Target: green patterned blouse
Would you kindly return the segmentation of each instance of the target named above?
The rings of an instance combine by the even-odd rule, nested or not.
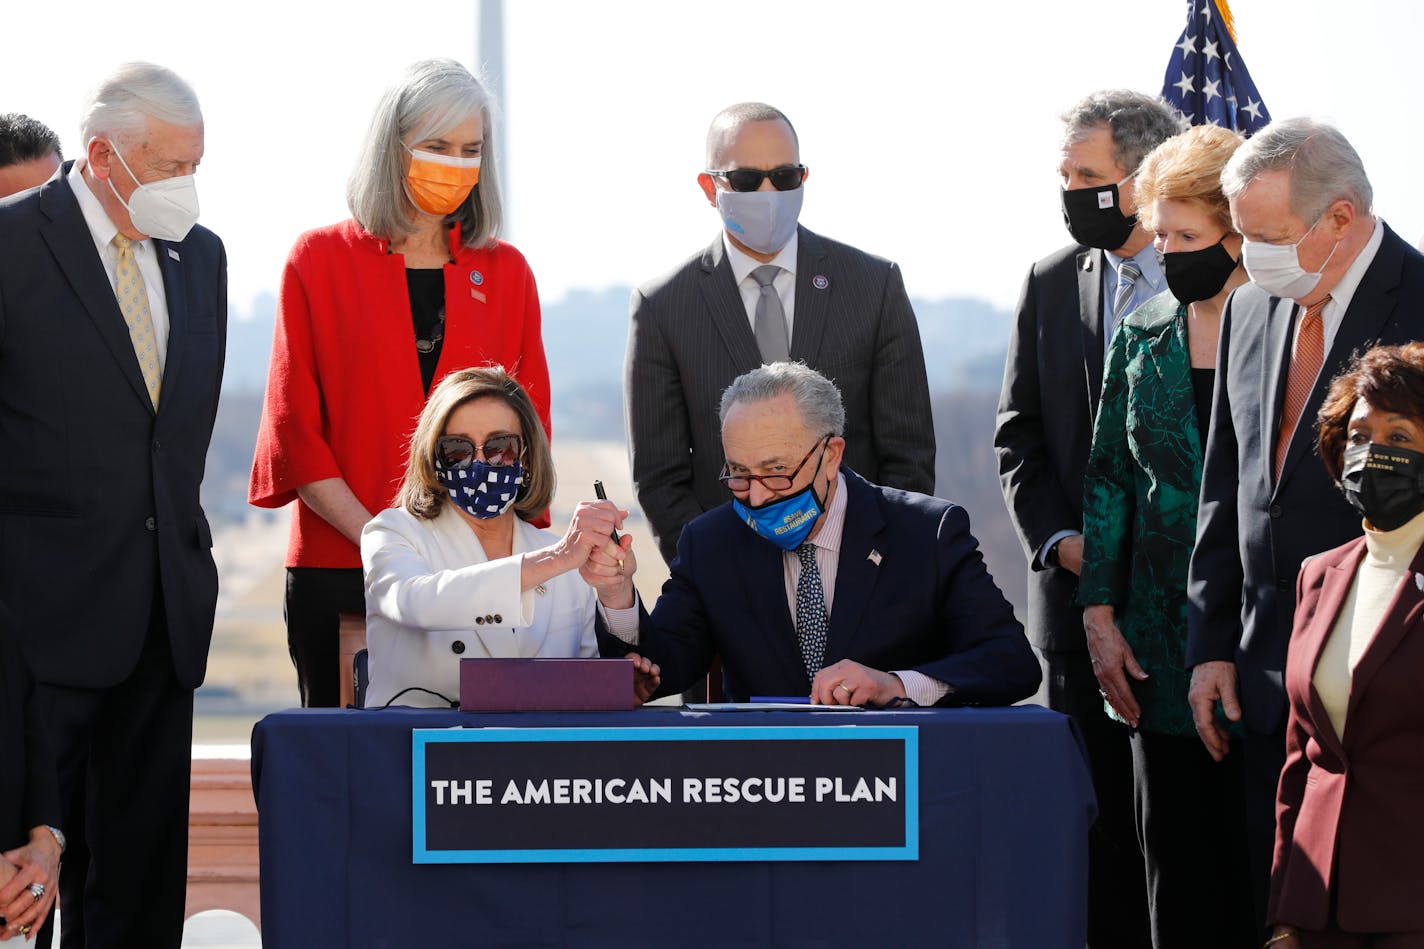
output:
[[[1165,291],[1126,316],[1111,343],[1085,482],[1084,511],[1084,561],[1079,590],[1080,605],[1113,604],[1117,624],[1149,678],[1144,683],[1128,678],[1142,711],[1139,727],[1152,732],[1180,735],[1196,734],[1187,698],[1190,675],[1184,665],[1188,566],[1195,539],[1202,452],[1195,407],[1186,325],[1186,307]]]

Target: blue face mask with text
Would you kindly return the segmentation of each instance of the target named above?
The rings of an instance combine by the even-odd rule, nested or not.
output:
[[[795,550],[806,540],[824,510],[813,489],[813,485],[809,485],[801,491],[789,496],[777,499],[756,507],[750,507],[734,497],[733,506],[739,517],[756,533],[784,550]]]

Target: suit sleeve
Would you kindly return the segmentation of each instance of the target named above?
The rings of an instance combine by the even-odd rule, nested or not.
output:
[[[660,666],[661,684],[654,697],[680,694],[707,675],[716,650],[702,598],[693,579],[693,536],[683,531],[671,567],[671,572],[650,615],[639,598],[639,644],[631,647],[608,632],[600,611],[597,620],[600,653],[605,656],[622,656],[631,650],[652,660]]]
[[[1239,478],[1238,447],[1229,397],[1230,349],[1233,297],[1227,300],[1220,327],[1214,399],[1199,502],[1197,536],[1189,567],[1185,664],[1189,668],[1208,661],[1233,661],[1240,632],[1240,608],[1244,574],[1240,557],[1238,535],[1237,486]]]
[[[1310,765],[1305,753],[1308,736],[1299,716],[1296,700],[1291,696],[1286,729],[1286,756],[1279,782],[1276,805],[1276,828],[1267,913],[1267,922],[1276,923],[1280,896],[1291,853],[1295,825],[1304,796]],[[1295,615],[1295,629],[1308,628],[1319,593],[1319,586],[1308,578],[1315,572],[1309,566],[1297,576],[1297,609]]]
[[[1135,508],[1134,469],[1127,437],[1127,411],[1129,392],[1126,367],[1129,361],[1129,333],[1118,330],[1112,342],[1085,476],[1083,517],[1084,555],[1078,598],[1079,605],[1122,605],[1127,598],[1131,564],[1131,528]]]
[[[882,304],[876,352],[872,367],[870,391],[871,437],[879,467],[879,482],[885,485],[930,495],[935,492],[935,440],[924,355],[917,322],[898,267],[892,262]]]
[[[1042,381],[1039,376],[1039,279],[1035,268],[1031,268],[1022,290],[1011,335],[996,420],[994,443],[999,462],[1001,486],[1009,512],[1033,570],[1045,569],[1037,555],[1049,537],[1064,529],[1080,530],[1080,520],[1049,462],[1042,409]],[[1049,398],[1069,397],[1063,393],[1050,393]]]
[[[692,443],[689,419],[678,366],[659,325],[653,301],[636,289],[631,299],[629,335],[625,368],[627,417],[631,471],[638,502],[649,521],[665,562],[674,560],[682,527],[703,512],[693,493],[693,462],[689,447]]]
[[[950,504],[938,524],[936,536],[937,618],[947,648],[944,657],[913,669],[952,687],[943,704],[970,705],[1008,705],[1033,695],[1041,682],[1041,668],[1011,607],[987,571],[965,509]]]
[[[19,694],[17,704],[9,705],[15,698],[2,696],[6,701],[0,705],[20,710],[22,718],[24,789],[18,828],[26,830],[43,825],[58,826],[62,823],[56,764],[48,734],[35,692],[35,682],[19,645],[19,632],[13,616],[4,605],[0,604],[0,659],[0,686],[12,686]],[[0,838],[8,835],[13,816],[0,815]],[[17,749],[5,750],[7,758]]]
[[[299,244],[286,264],[281,282],[267,384],[249,485],[249,503],[260,507],[279,508],[296,499],[297,489],[312,482],[344,476],[323,431],[324,408],[315,350],[312,305],[296,262],[303,248]]]

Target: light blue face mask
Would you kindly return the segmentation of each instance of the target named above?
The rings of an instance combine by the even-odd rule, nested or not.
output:
[[[759,535],[787,551],[795,550],[806,540],[823,512],[823,507],[813,491],[813,483],[795,494],[754,507],[743,504],[738,498],[733,500],[734,509],[747,525]]]
[[[763,191],[741,192],[722,190],[717,191],[717,206],[726,230],[739,242],[757,253],[772,254],[781,250],[795,233],[804,195],[804,188],[799,187],[788,191]]]

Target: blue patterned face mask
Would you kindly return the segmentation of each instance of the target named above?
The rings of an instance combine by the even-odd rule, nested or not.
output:
[[[483,460],[475,459],[466,467],[455,469],[446,468],[437,457],[434,465],[437,476],[455,504],[473,517],[480,519],[494,518],[504,513],[514,504],[523,481],[522,463],[516,461],[509,465],[491,465]]]

